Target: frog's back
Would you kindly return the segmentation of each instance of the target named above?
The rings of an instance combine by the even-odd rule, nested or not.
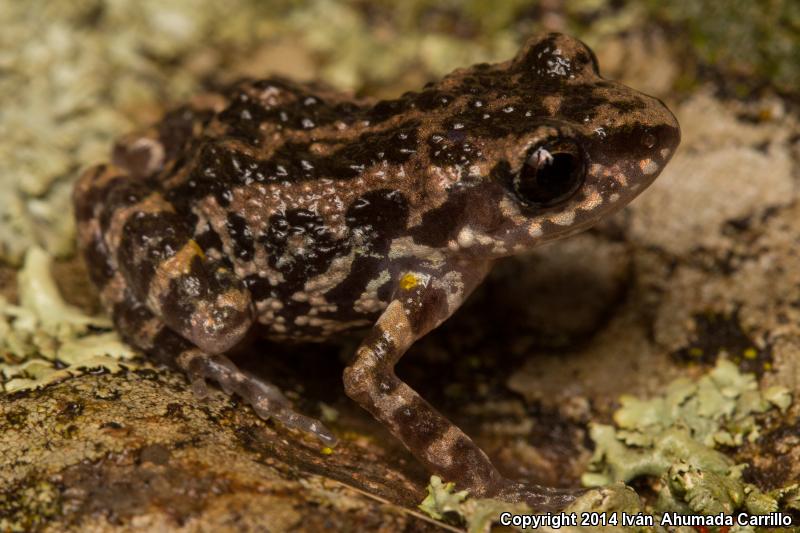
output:
[[[311,340],[328,338],[344,330],[369,326],[391,300],[391,283],[397,271],[421,255],[442,256],[438,250],[415,245],[407,230],[422,223],[426,212],[445,203],[448,187],[459,180],[471,155],[481,156],[460,133],[446,134],[453,107],[465,104],[450,92],[434,87],[393,100],[377,102],[355,102],[338,93],[276,78],[238,83],[223,95],[207,97],[202,102],[171,111],[156,128],[155,134],[164,148],[163,161],[154,178],[175,210],[191,220],[197,242],[208,256],[227,263],[251,292],[258,316],[269,337]],[[436,182],[431,183],[429,169],[434,171]]]
[[[173,111],[158,125],[155,134],[164,148],[164,162],[153,176],[176,211],[191,219],[196,241],[208,256],[227,263],[250,291],[265,335],[277,339],[314,340],[328,338],[344,330],[369,326],[390,300],[388,255],[392,240],[406,230],[410,212],[409,192],[414,187],[404,169],[417,152],[418,120],[388,114],[367,103],[355,102],[338,93],[280,79],[240,82],[225,94]]]
[[[552,238],[587,226],[627,196],[621,188],[643,167],[653,177],[661,162],[649,158],[650,150],[631,151],[632,142],[663,126],[662,111],[650,98],[598,77],[595,57],[583,44],[560,35],[532,41],[510,62],[460,69],[422,90],[379,102],[356,100],[326,88],[276,78],[240,81],[222,94],[210,95],[170,113],[147,135],[119,145],[115,160],[132,175],[148,177],[178,218],[183,218],[203,254],[234,272],[252,296],[258,321],[267,328],[266,335],[279,338],[327,338],[347,329],[370,325],[389,303],[398,272],[416,264],[442,264],[453,254],[494,257],[526,247],[531,237]],[[509,168],[532,146],[551,136],[576,137],[595,166],[592,173],[616,178],[579,189],[571,212],[531,218],[510,186]],[[664,164],[672,152],[668,150],[658,157]],[[137,158],[138,150],[150,156]]]

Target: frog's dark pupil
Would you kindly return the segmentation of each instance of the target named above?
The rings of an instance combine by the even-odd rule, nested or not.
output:
[[[532,150],[515,181],[515,189],[518,195],[528,204],[538,207],[546,207],[555,205],[569,198],[580,186],[583,182],[585,171],[582,154],[578,146],[570,142],[559,142],[551,145],[542,145]]]

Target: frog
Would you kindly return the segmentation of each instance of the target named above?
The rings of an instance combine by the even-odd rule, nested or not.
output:
[[[364,332],[342,379],[345,394],[369,412],[431,472],[476,496],[523,502],[540,511],[564,508],[580,493],[580,489],[556,488],[505,478],[474,441],[395,374],[394,366],[416,341],[450,318],[501,258],[523,254],[542,244],[568,237],[610,217],[648,187],[671,159],[681,141],[678,121],[662,101],[600,76],[597,58],[589,46],[567,35],[554,33],[529,38],[510,60],[458,69],[420,89],[390,99],[359,98],[317,82],[298,82],[279,76],[243,79],[169,110],[158,123],[116,141],[109,162],[89,167],[76,182],[73,196],[79,246],[91,280],[122,339],[155,360],[183,371],[199,399],[209,395],[209,382],[242,399],[261,417],[334,446],[336,435],[321,422],[296,410],[280,389],[263,377],[240,369],[231,356],[254,338],[286,343],[332,341],[354,332]]]

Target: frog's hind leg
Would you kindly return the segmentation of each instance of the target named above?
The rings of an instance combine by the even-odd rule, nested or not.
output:
[[[114,239],[104,238],[103,219],[107,216],[108,200],[119,208],[119,200],[113,199],[130,192],[126,202],[134,204],[137,196],[135,180],[114,166],[101,166],[89,170],[81,179],[75,188],[75,203],[80,244],[91,279],[101,292],[101,300],[125,341],[162,363],[180,368],[189,376],[194,390],[201,396],[207,395],[205,380],[217,382],[226,393],[239,395],[264,419],[273,418],[288,427],[313,435],[329,446],[335,442],[333,434],[318,421],[295,412],[290,404],[277,387],[239,369],[224,355],[210,353],[175,330],[172,324],[154,312],[153,307],[169,317],[172,309],[166,304],[152,306],[139,297],[142,292],[141,277],[131,276],[130,268],[118,267],[117,257],[109,251],[109,242],[113,243]],[[221,283],[214,285],[206,280],[207,292],[200,291],[198,298],[202,299],[225,285]],[[228,281],[228,298],[235,301],[238,294]],[[207,344],[219,349],[221,343],[208,341]],[[197,268],[197,259],[193,257],[193,268]],[[149,234],[156,242],[159,237]],[[145,249],[137,251],[141,254],[146,253]]]
[[[272,418],[289,428],[311,435],[327,445],[334,445],[336,440],[332,433],[319,421],[296,412],[289,401],[276,386],[240,369],[226,355],[214,355],[204,352],[170,329],[144,306],[135,302],[132,295],[124,289],[124,280],[118,275],[103,295],[104,299],[113,303],[112,316],[117,329],[123,333],[126,341],[146,352],[162,363],[177,367],[186,373],[197,396],[201,398],[208,396],[206,380],[216,382],[226,394],[239,396],[254,409],[258,416],[266,420]]]
[[[453,423],[448,420],[395,375],[394,366],[411,344],[444,321],[460,304],[485,275],[488,265],[436,272],[407,272],[400,278],[396,295],[358,349],[354,361],[343,373],[346,393],[381,422],[432,472],[480,497],[497,497],[509,501],[525,501],[537,511],[558,510],[574,500],[579,491],[551,488],[508,480],[500,474],[483,451]]]
[[[221,262],[208,258],[193,237],[195,217],[192,213],[178,213],[172,204],[164,198],[157,183],[147,178],[134,176],[112,164],[89,169],[75,186],[74,200],[80,240],[94,283],[102,289],[111,273],[121,272],[131,293],[153,313],[175,331],[206,352],[221,353],[228,351],[243,339],[255,319],[251,295],[231,269]]]
[[[328,446],[335,446],[336,436],[319,421],[294,411],[289,401],[276,386],[239,369],[231,360],[222,355],[209,355],[197,349],[189,349],[180,354],[176,361],[179,366],[186,371],[192,381],[193,390],[201,397],[205,395],[205,380],[215,381],[227,394],[236,394],[250,404],[259,416],[264,419],[273,418],[287,427],[312,435]]]

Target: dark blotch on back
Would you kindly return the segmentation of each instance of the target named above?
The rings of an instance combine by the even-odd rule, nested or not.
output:
[[[167,113],[157,127],[159,139],[165,149],[165,161],[171,161],[186,153],[197,132],[209,123],[215,114],[210,110],[196,110],[189,106],[182,106]]]
[[[212,195],[222,207],[228,207],[233,197],[233,188],[245,187],[254,183],[273,183],[313,181],[324,178],[340,180],[357,178],[367,168],[384,162],[394,165],[404,164],[416,153],[419,122],[408,121],[386,131],[368,131],[343,147],[327,155],[320,155],[311,151],[309,143],[288,142],[278,147],[270,158],[262,160],[224,146],[219,140],[207,139],[202,143],[196,164],[185,182],[166,193],[167,199],[182,210],[189,207],[190,201]]]
[[[337,240],[320,216],[306,209],[292,209],[283,214],[276,214],[270,217],[266,233],[259,240],[265,245],[268,255],[268,260],[271,267],[284,276],[286,290],[293,292],[302,288],[306,280],[327,271],[332,261],[338,256],[349,252],[349,246],[346,239]]]
[[[384,253],[388,252],[389,241],[404,232],[409,208],[407,199],[400,191],[391,189],[380,189],[365,193],[354,201],[349,207],[345,216],[346,223],[352,230],[359,230],[362,236],[367,236],[367,246],[370,252],[377,252]]]
[[[351,143],[318,162],[323,169],[331,173],[324,175],[334,178],[342,176],[351,178],[360,175],[361,170],[385,161],[390,164],[399,165],[406,162],[416,153],[417,145],[419,122],[411,119],[389,130],[364,133],[356,141]]]
[[[117,252],[119,265],[125,265],[129,268],[135,269],[135,275],[126,276],[138,298],[144,298],[155,270],[162,261],[171,257],[186,244],[187,236],[185,229],[186,217],[172,212],[144,213],[140,212],[133,215],[125,224],[122,237]]]
[[[243,280],[245,286],[249,290],[254,301],[262,301],[271,298],[279,298],[279,291],[273,288],[268,279],[260,277],[256,273],[248,276]]]
[[[231,104],[219,116],[219,120],[228,126],[227,134],[255,146],[260,145],[263,141],[260,126],[265,123],[272,124],[279,130],[309,130],[338,121],[349,124],[361,116],[363,108],[357,104],[349,102],[329,103],[309,88],[283,78],[274,77],[262,80],[241,82],[231,90]],[[275,103],[265,101],[258,97],[261,93]]]
[[[255,251],[255,244],[252,233],[245,219],[237,213],[230,213],[227,218],[226,227],[233,243],[234,253],[237,258],[243,261],[249,261],[253,258]]]
[[[155,188],[151,182],[144,180],[133,180],[123,179],[113,181],[111,185],[105,189],[106,194],[102,200],[103,209],[99,217],[100,228],[104,233],[108,231],[112,219],[119,211],[136,204],[152,193]]]
[[[453,128],[447,131],[435,132],[428,137],[427,141],[431,161],[440,165],[461,165],[465,167],[482,156],[482,152],[469,140],[469,136],[474,134],[476,130],[466,130],[464,123],[459,123],[451,124],[452,125],[458,125],[459,129]]]
[[[416,243],[438,248],[446,247],[449,241],[454,239],[461,226],[460,221],[470,220],[470,225],[480,231],[490,233],[496,230],[503,222],[503,216],[495,207],[500,200],[500,195],[508,194],[505,187],[497,187],[497,181],[493,180],[489,183],[465,187],[452,191],[448,199],[440,206],[425,213],[419,225],[411,228],[408,232]]]
[[[197,243],[204,252],[207,253],[211,250],[223,251],[223,243],[218,233],[216,233],[210,226],[202,232],[196,235],[195,239]]]
[[[262,141],[260,130],[261,124],[270,119],[271,115],[262,103],[252,97],[243,90],[238,90],[234,94],[230,105],[217,116],[220,121],[228,126],[227,134],[234,138],[240,139],[252,145],[259,146]]]
[[[337,317],[362,318],[353,309],[352,303],[361,295],[372,278],[380,269],[382,259],[389,251],[391,240],[405,232],[408,217],[409,207],[407,199],[400,191],[389,189],[382,189],[369,192],[356,199],[348,208],[345,219],[352,235],[357,235],[361,238],[359,251],[347,276],[341,283],[325,294],[327,300],[338,304]]]

